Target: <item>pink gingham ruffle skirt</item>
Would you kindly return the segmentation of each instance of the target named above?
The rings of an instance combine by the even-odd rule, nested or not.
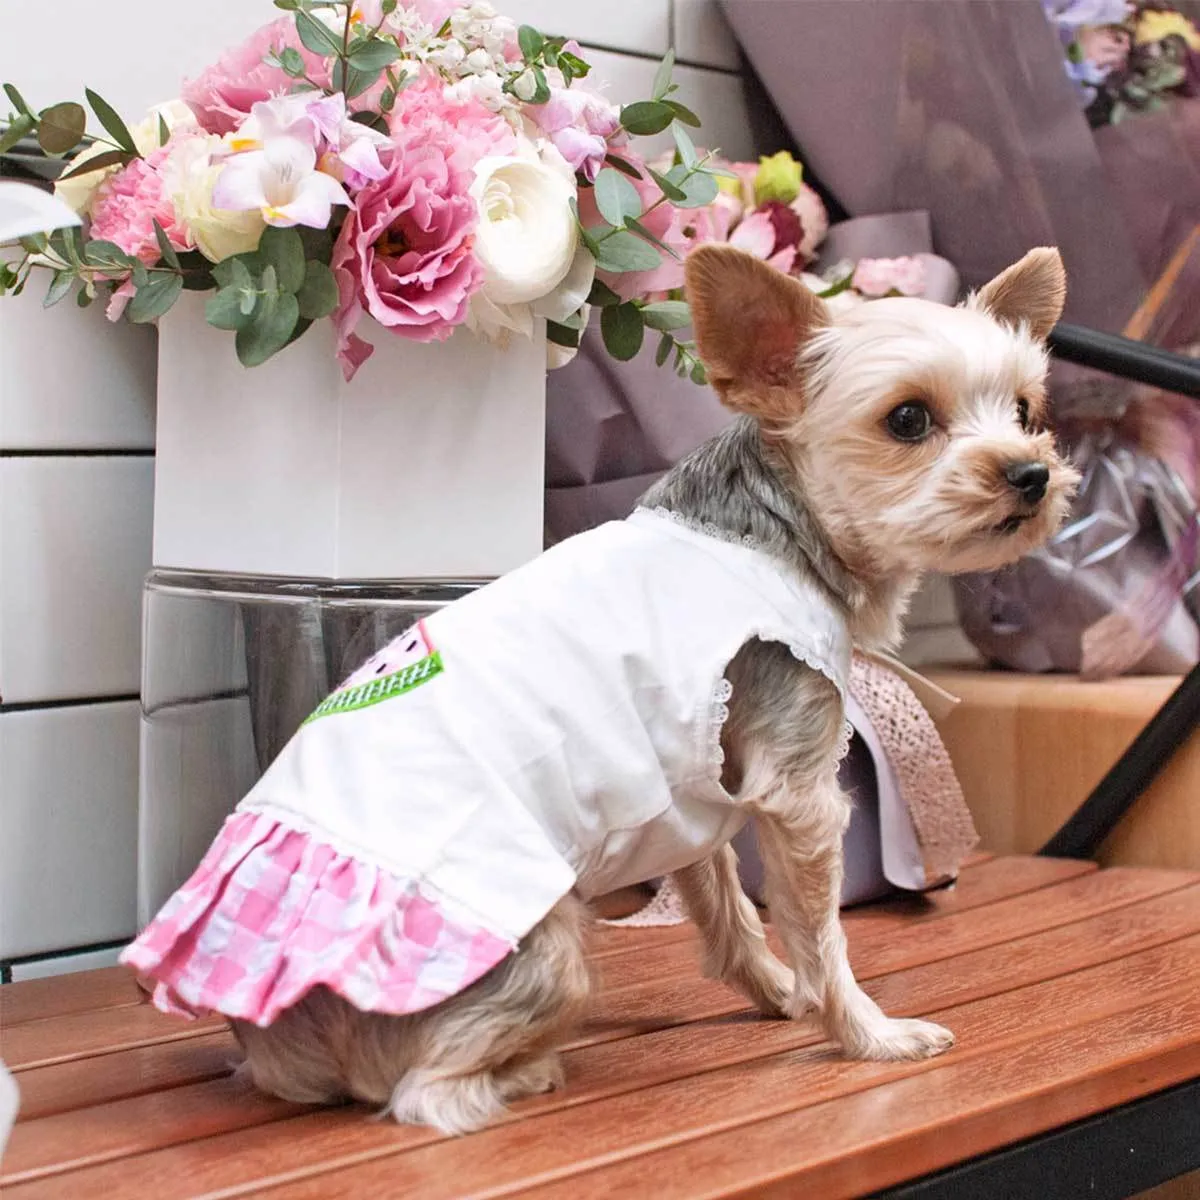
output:
[[[515,945],[496,933],[447,910],[447,905],[416,883],[349,856],[262,813],[237,812],[227,820],[199,867],[122,956],[121,961],[155,982],[154,1003],[162,1010],[192,1017],[213,1011],[265,1027],[317,985],[325,985],[361,1010],[397,1015],[423,1010],[463,990],[511,953]]]

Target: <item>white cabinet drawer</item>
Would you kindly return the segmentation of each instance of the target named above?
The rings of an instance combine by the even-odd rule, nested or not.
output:
[[[11,979],[13,983],[111,967],[118,965],[120,947],[79,953],[69,953],[28,960],[13,964],[11,968]]]
[[[133,934],[136,892],[138,708],[136,701],[0,713],[0,776],[3,780],[0,822],[0,958],[30,955],[129,938]]]
[[[5,703],[135,694],[139,689],[141,588],[150,563],[154,459],[137,457],[0,458],[0,695]]]
[[[45,282],[36,275],[21,297],[0,299],[0,412],[0,450],[153,449],[154,417],[156,335],[152,327],[108,323],[100,303],[81,311],[70,299],[47,311],[42,306]]]

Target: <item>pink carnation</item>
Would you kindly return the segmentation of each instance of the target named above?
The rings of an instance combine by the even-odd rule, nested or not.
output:
[[[907,296],[920,296],[924,292],[926,280],[925,264],[918,258],[908,256],[890,259],[863,259],[858,262],[851,282],[854,289],[868,297],[882,297],[894,292]]]
[[[483,269],[471,252],[477,217],[475,205],[468,192],[472,176],[456,162],[457,128],[429,119],[393,132],[395,144],[385,176],[362,187],[342,227],[331,262],[339,286],[340,304],[334,319],[338,329],[338,355],[348,381],[374,349],[353,333],[364,311],[397,334],[418,341],[445,340],[466,316],[469,298],[483,282]]]
[[[162,257],[153,225],[156,219],[175,249],[186,250],[194,247],[185,225],[178,222],[159,170],[169,152],[169,144],[152,153],[148,158],[135,159],[100,185],[93,203],[90,235],[92,239],[110,241],[148,265],[156,263]]]
[[[470,172],[482,157],[493,155],[501,156],[514,152],[517,143],[514,132],[504,117],[490,111],[477,101],[470,99],[447,100],[445,86],[440,77],[430,73],[404,89],[388,119],[393,139],[414,133],[437,140],[455,172]]]
[[[320,83],[326,70],[324,60],[304,48],[298,37],[293,19],[287,15],[259,29],[240,45],[228,51],[196,78],[183,83],[182,98],[191,109],[202,128],[208,132],[223,135],[237,129],[249,114],[254,103],[287,93],[293,81],[278,67],[267,64],[264,59],[267,54],[288,47],[298,50],[304,58],[308,74]]]

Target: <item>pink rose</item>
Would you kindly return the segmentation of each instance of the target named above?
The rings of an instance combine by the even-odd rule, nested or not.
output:
[[[192,110],[202,128],[208,132],[223,135],[237,129],[256,103],[288,92],[293,82],[281,69],[263,62],[267,53],[289,47],[302,53],[308,74],[320,83],[327,72],[324,60],[303,47],[299,40],[293,19],[285,16],[259,29],[240,45],[228,51],[194,79],[183,82],[182,98]]]
[[[883,297],[894,291],[906,296],[920,296],[924,291],[926,280],[925,265],[919,258],[907,256],[890,259],[863,259],[858,262],[851,282],[853,288],[865,296],[874,298]]]
[[[790,273],[796,263],[797,251],[803,232],[799,219],[788,206],[776,201],[765,204],[744,218],[734,230],[729,239],[729,244],[765,261],[785,273]]]
[[[590,182],[594,181],[602,166],[609,147],[609,141],[617,132],[620,125],[619,110],[602,97],[583,88],[554,88],[546,104],[529,107],[529,115],[573,169],[581,174]]]
[[[338,354],[348,381],[373,348],[353,333],[364,311],[395,333],[418,341],[445,340],[465,318],[470,297],[483,282],[483,269],[471,251],[477,219],[475,204],[468,194],[472,176],[457,166],[449,149],[455,145],[456,129],[434,121],[394,131],[395,144],[382,179],[369,182],[357,193],[335,246],[331,265],[339,284],[340,304],[334,318],[338,332]]]
[[[136,159],[104,181],[97,190],[92,206],[91,239],[110,241],[148,265],[156,264],[162,256],[153,225],[156,219],[171,243],[176,250],[188,250],[194,247],[186,227],[178,221],[160,171],[170,149],[169,143],[146,158]]]

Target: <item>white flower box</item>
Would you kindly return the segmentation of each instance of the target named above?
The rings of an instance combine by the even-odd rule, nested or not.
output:
[[[360,330],[377,348],[349,385],[342,380],[330,322],[318,322],[304,337],[262,366],[247,370],[236,361],[231,336],[204,323],[201,296],[188,294],[160,321],[154,541],[154,566],[196,571],[326,579],[490,578],[534,558],[542,549],[546,354],[543,328],[532,341],[517,337],[503,350],[461,329],[445,343],[415,343],[365,323]]]

